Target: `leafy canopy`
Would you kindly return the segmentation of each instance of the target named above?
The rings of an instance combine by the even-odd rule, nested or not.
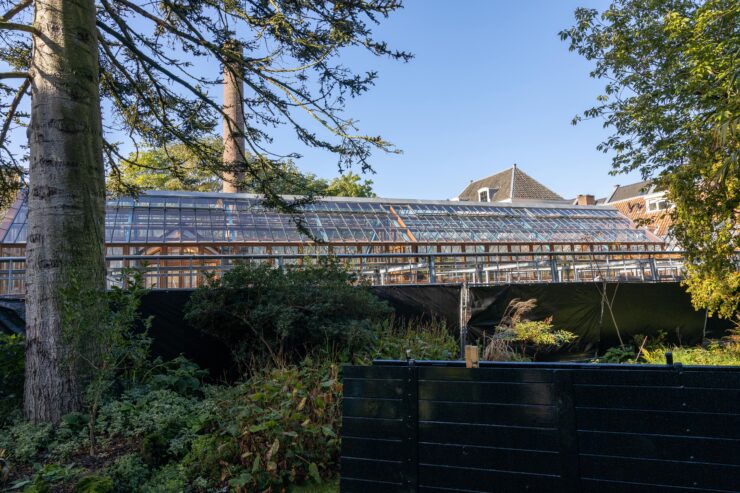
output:
[[[210,192],[221,191],[222,182],[188,146],[181,144],[176,144],[167,148],[147,149],[130,155],[125,161],[121,161],[117,169],[117,176],[109,178],[107,185],[108,191],[120,195],[143,190],[160,190]],[[258,180],[248,177],[242,185],[244,191],[248,193],[260,193],[260,183],[269,183],[271,190],[280,195],[310,195],[356,197],[374,197],[371,180],[362,180],[358,174],[348,171],[330,181],[309,173],[303,173],[290,161],[285,161],[270,167],[257,170]],[[211,149],[213,159],[217,159],[223,151],[223,143],[221,139],[211,137],[203,143]]]
[[[200,162],[199,156],[191,151],[189,147],[183,144],[175,144],[166,148],[143,150],[137,153],[132,153],[126,160],[120,161],[115,176],[109,177],[106,184],[108,191],[117,194],[125,194],[142,190],[182,190],[204,192],[211,192],[220,191],[222,183],[218,176],[208,169],[207,164]],[[217,160],[222,152],[223,144],[221,139],[211,138],[204,143],[212,152],[211,160]]]
[[[118,165],[117,176],[109,178],[107,184],[108,191],[115,194],[126,194],[143,190],[185,190],[193,192],[217,192],[221,190],[221,180],[209,170],[207,163],[203,163],[185,144],[175,144],[168,148],[148,149],[132,154]],[[292,161],[284,161],[273,167],[258,170],[259,180],[247,178],[242,186],[244,191],[250,193],[260,193],[259,182],[269,182],[271,190],[282,195],[323,195],[337,197],[375,197],[371,180],[362,180],[360,176],[350,171],[346,172],[330,181],[310,173],[302,173]],[[213,159],[217,159],[223,151],[223,140],[211,136],[203,143],[211,149]]]
[[[233,164],[224,164],[207,141],[221,122],[232,132],[236,122],[225,114],[220,103],[224,65],[244,82],[243,107],[246,124],[244,135],[249,156],[244,173],[247,184],[264,195],[269,206],[290,207],[280,196],[279,181],[271,177],[292,172],[285,162],[301,157],[297,152],[281,153],[273,149],[271,134],[276,126],[287,126],[303,144],[336,154],[340,172],[356,164],[364,171],[372,169],[369,159],[373,148],[396,153],[395,148],[380,136],[363,134],[353,119],[342,114],[346,101],[367,92],[377,77],[376,71],[356,71],[342,63],[341,53],[348,49],[362,49],[373,55],[408,61],[412,55],[393,49],[373,35],[374,26],[402,7],[401,0],[279,0],[207,1],[167,0],[156,2],[136,2],[128,0],[98,0],[96,25],[99,49],[101,104],[107,113],[102,137],[105,163],[113,180],[122,178],[121,162],[136,166],[137,162],[128,158],[124,148],[155,149],[199,163],[200,172],[222,177],[224,173],[236,171]],[[0,79],[0,121],[0,190],[17,189],[17,177],[24,174],[24,149],[11,145],[11,141],[23,142],[28,119],[20,102],[29,90],[28,75],[32,53],[32,1],[0,0],[0,13],[4,12],[3,35],[0,39],[0,63],[13,70]],[[180,181],[188,177],[185,168],[155,160],[155,164],[171,165],[173,178]]]
[[[605,81],[604,93],[597,98],[597,104],[574,119],[574,124],[585,118],[601,119],[613,132],[597,149],[613,153],[613,173],[640,170],[646,179],[654,179],[676,206],[672,213],[673,235],[687,253],[687,285],[695,305],[728,318],[736,313],[740,300],[740,277],[736,253],[740,248],[738,220],[740,215],[740,4],[735,0],[615,0],[605,12],[582,8],[575,11],[576,25],[559,33],[574,51],[595,63],[591,76]]]
[[[376,195],[372,189],[373,182],[367,179],[362,180],[360,176],[350,171],[333,179],[327,186],[322,195],[332,196],[349,197],[375,197]]]

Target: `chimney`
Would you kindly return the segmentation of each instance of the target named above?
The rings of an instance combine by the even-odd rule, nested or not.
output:
[[[240,67],[230,68],[228,64],[224,68],[224,111],[225,115],[223,139],[224,143],[223,164],[238,168],[243,168],[245,164],[245,126],[243,106],[243,100],[244,84],[243,80],[239,75]],[[237,183],[243,180],[243,174],[239,172],[224,172],[222,191],[228,193],[238,193]],[[226,47],[241,56],[242,48],[238,42],[232,41]]]
[[[596,205],[596,203],[594,195],[578,195],[576,204],[580,206],[585,206]]]

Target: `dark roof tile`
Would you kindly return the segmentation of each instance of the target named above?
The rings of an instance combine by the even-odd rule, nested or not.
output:
[[[513,167],[493,175],[470,183],[457,198],[462,201],[478,201],[478,190],[481,188],[488,188],[497,190],[495,194],[491,197],[491,201],[500,201],[512,199],[543,200],[564,200],[563,198],[514,166]],[[512,188],[512,178],[514,183]]]
[[[622,186],[617,185],[613,193],[609,198],[607,203],[610,203],[625,200],[642,196],[651,193],[652,185],[651,181],[644,181],[628,185]]]

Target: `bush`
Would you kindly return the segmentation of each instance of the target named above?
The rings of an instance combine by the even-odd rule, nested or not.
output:
[[[4,428],[0,434],[0,449],[6,450],[11,461],[31,463],[47,450],[54,435],[54,430],[51,424],[41,424],[37,425],[29,422],[22,421],[11,426]]]
[[[113,493],[114,491],[113,483],[110,477],[93,475],[91,476],[86,476],[79,481],[75,487],[74,492],[77,493]]]
[[[19,416],[22,403],[24,379],[25,351],[23,336],[18,335],[8,335],[0,332],[0,427],[10,422]]]
[[[149,481],[139,491],[143,493],[181,493],[186,491],[186,484],[184,472],[180,464],[172,463],[155,472]]]
[[[198,438],[182,464],[192,480],[199,477],[214,481],[226,481],[235,491],[264,491],[272,487],[274,491],[293,483],[299,484],[311,480],[319,482],[336,474],[340,440],[338,434],[341,418],[341,386],[338,381],[338,366],[320,363],[309,358],[300,364],[255,373],[244,383],[226,390],[220,395],[217,412],[213,416],[211,433]]]
[[[318,348],[347,348],[350,352],[368,345],[371,324],[389,315],[391,311],[389,307],[370,293],[366,286],[356,284],[354,277],[334,262],[325,261],[302,269],[284,270],[276,269],[268,265],[241,265],[224,274],[221,279],[211,275],[205,284],[193,294],[186,310],[186,317],[193,325],[225,342],[232,349],[235,359],[243,368],[260,367],[267,361],[297,361]]]
[[[108,468],[107,473],[112,479],[114,493],[127,493],[140,491],[151,475],[150,469],[137,454],[128,454],[120,457]]]
[[[666,364],[665,353],[672,352],[674,363],[681,363],[685,365],[702,365],[713,366],[717,365],[726,366],[740,366],[740,349],[731,345],[723,344],[717,341],[710,341],[705,347],[698,347],[660,346],[650,348],[642,351],[642,357],[645,363],[658,364]]]
[[[649,337],[642,335],[636,335],[631,343],[616,347],[610,348],[600,357],[593,362],[608,363],[633,363],[666,364],[666,353],[671,352],[674,363],[681,363],[685,365],[726,366],[740,366],[740,347],[738,343],[736,330],[732,330],[727,337],[721,340],[707,340],[702,346],[686,347],[666,343],[667,333],[661,330],[656,337]]]
[[[425,324],[414,322],[399,325],[394,319],[388,319],[374,325],[368,347],[360,352],[357,362],[369,365],[373,359],[401,359],[412,358],[418,360],[455,360],[459,352],[459,344],[457,339],[453,337],[448,327],[441,321],[433,321]]]
[[[552,324],[552,316],[542,321],[534,321],[527,318],[529,314],[536,306],[536,299],[522,300],[513,298],[505,311],[501,321],[495,328],[492,336],[488,337],[484,334],[484,345],[483,360],[525,360],[536,357],[539,352],[551,352],[559,349],[575,340],[578,336],[566,330],[555,330]]]

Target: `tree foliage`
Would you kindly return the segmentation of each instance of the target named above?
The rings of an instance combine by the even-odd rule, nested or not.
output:
[[[375,197],[376,195],[372,188],[373,182],[367,179],[363,180],[359,175],[350,171],[335,178],[329,183],[321,195],[345,197]]]
[[[598,103],[574,119],[574,124],[584,118],[599,118],[614,132],[597,148],[605,152],[613,152],[613,173],[637,170],[667,191],[667,196],[676,206],[672,214],[674,235],[687,254],[687,285],[695,305],[727,317],[735,313],[740,302],[740,278],[736,253],[740,248],[739,220],[740,203],[740,3],[734,0],[616,0],[602,13],[592,9],[577,9],[575,26],[559,33],[575,52],[596,63],[590,76],[606,81],[603,94],[598,97]]]
[[[117,176],[107,181],[107,189],[114,194],[124,194],[146,190],[160,190],[210,192],[221,191],[222,181],[187,145],[176,144],[167,148],[147,149],[132,154],[118,164]],[[363,197],[374,197],[371,180],[363,180],[358,174],[348,171],[331,180],[320,178],[313,174],[301,172],[292,161],[285,161],[272,166],[255,171],[259,178],[247,177],[242,184],[243,191],[247,193],[260,193],[260,183],[269,183],[272,191],[282,195]],[[217,138],[208,138],[204,143],[211,151],[211,159],[217,159],[223,151],[223,141]]]
[[[220,177],[231,170],[214,151],[209,138],[222,120],[228,128],[235,128],[218,101],[222,80],[220,68],[205,73],[195,66],[213,61],[232,68],[245,81],[244,108],[246,127],[244,133],[249,157],[244,175],[246,187],[265,195],[268,204],[280,207],[290,206],[280,198],[284,184],[295,178],[288,161],[301,157],[297,152],[282,154],[272,150],[271,130],[280,124],[292,128],[300,143],[336,154],[341,172],[356,164],[364,171],[372,169],[369,158],[373,148],[395,153],[395,148],[380,136],[361,134],[354,120],[341,114],[347,99],[361,95],[372,86],[378,74],[374,71],[358,72],[340,62],[341,50],[356,47],[377,55],[407,61],[412,55],[394,50],[373,35],[373,26],[403,6],[399,0],[270,1],[248,0],[238,2],[169,0],[143,3],[126,0],[99,0],[96,4],[102,105],[108,112],[103,135],[104,157],[113,189],[130,191],[138,183],[124,180],[127,168],[168,165],[172,179],[157,172],[145,172],[141,184],[145,187],[152,182],[189,181],[188,163],[198,162],[198,175]],[[29,88],[27,73],[33,53],[31,39],[32,1],[0,0],[4,22],[13,19],[12,27],[4,23],[0,62],[10,69],[0,81],[0,119],[5,120],[0,132],[0,189],[11,192],[19,187],[18,177],[25,174],[23,148],[11,145],[11,137],[20,133],[29,120],[20,103]],[[159,150],[143,160],[131,159],[123,150],[130,147]]]
[[[201,156],[194,153],[185,144],[175,144],[166,148],[152,149],[145,149],[130,155],[124,160],[119,162],[116,176],[108,179],[106,184],[109,192],[116,194],[126,194],[146,190],[182,190],[202,192],[213,192],[221,190],[221,179],[199,160]],[[223,143],[221,139],[211,138],[204,143],[211,151],[210,161],[216,161],[222,152]]]

